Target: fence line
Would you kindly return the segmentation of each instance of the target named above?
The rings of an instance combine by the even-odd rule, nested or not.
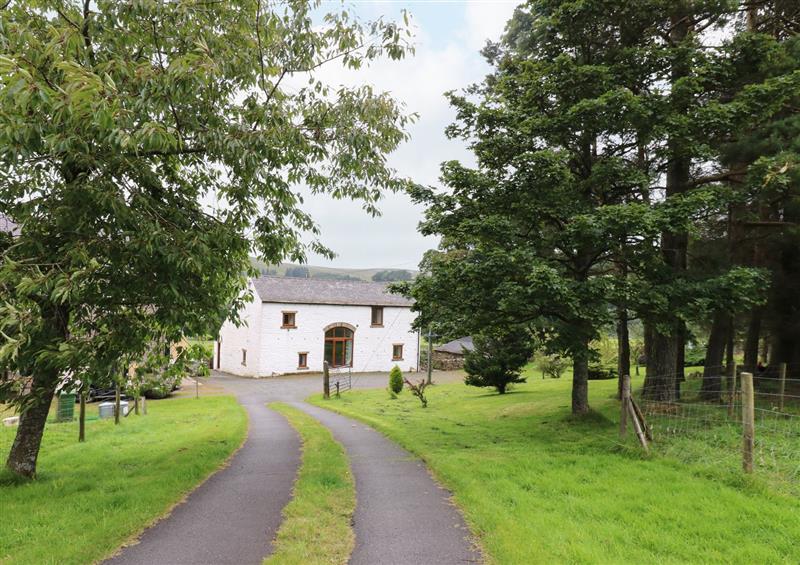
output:
[[[675,449],[701,457],[719,454],[713,460],[734,460],[740,456],[745,471],[755,470],[775,473],[797,484],[800,480],[800,378],[786,378],[786,366],[769,369],[760,374],[738,371],[732,376],[728,370],[702,377],[695,374],[687,375],[685,380],[661,387],[638,388],[631,397],[640,408],[647,429],[658,449],[670,450]],[[654,377],[660,379],[673,376],[676,382],[682,374],[676,372]],[[710,388],[703,389],[703,383]]]

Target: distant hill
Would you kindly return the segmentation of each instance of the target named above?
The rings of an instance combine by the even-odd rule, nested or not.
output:
[[[297,276],[304,277],[308,273],[309,278],[347,280],[361,280],[365,281],[386,280],[387,273],[393,273],[392,280],[404,278],[401,273],[408,273],[411,279],[417,275],[417,270],[403,270],[387,268],[355,269],[316,266],[310,265],[299,265],[291,263],[283,263],[279,265],[268,265],[252,257],[250,263],[264,275],[283,276]]]

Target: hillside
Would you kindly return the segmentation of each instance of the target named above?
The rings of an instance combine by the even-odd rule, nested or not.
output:
[[[251,258],[252,265],[263,274],[269,274],[279,276],[286,276],[286,273],[292,269],[307,269],[311,278],[350,279],[355,279],[367,281],[372,281],[375,274],[385,271],[407,271],[413,277],[417,275],[417,271],[409,269],[376,268],[364,269],[355,269],[306,265],[301,265],[290,263],[282,263],[279,265],[268,265],[254,258]]]

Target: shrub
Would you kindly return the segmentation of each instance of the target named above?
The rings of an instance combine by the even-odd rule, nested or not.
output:
[[[520,375],[521,368],[528,362],[532,352],[532,344],[529,334],[524,328],[511,328],[495,329],[490,333],[474,336],[473,341],[475,348],[465,354],[464,368],[467,374],[464,382],[470,386],[495,388],[499,394],[504,394],[509,384],[526,382]]]
[[[538,366],[543,374],[543,378],[547,377],[555,379],[559,379],[567,368],[567,361],[561,357],[554,355],[546,355],[539,358]]]
[[[614,379],[618,377],[618,373],[616,369],[607,369],[600,366],[590,366],[588,372],[588,380],[607,380]]]
[[[391,392],[395,395],[399,394],[403,388],[403,381],[404,381],[402,372],[398,365],[394,365],[390,371],[389,376],[389,388]]]
[[[425,396],[425,389],[427,388],[428,384],[425,379],[421,379],[418,383],[414,384],[407,379],[404,380],[412,394],[417,397],[420,401],[423,408],[427,408],[427,400]]]

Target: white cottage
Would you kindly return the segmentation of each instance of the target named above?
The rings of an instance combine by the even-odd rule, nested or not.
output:
[[[324,359],[334,368],[350,368],[354,372],[387,371],[395,364],[405,371],[418,370],[419,336],[411,327],[414,317],[409,299],[389,293],[385,284],[368,282],[264,276],[251,281],[254,301],[246,305],[240,316],[246,324],[238,328],[228,321],[222,326],[215,353],[215,367],[221,371],[239,375],[257,377],[322,370]]]

